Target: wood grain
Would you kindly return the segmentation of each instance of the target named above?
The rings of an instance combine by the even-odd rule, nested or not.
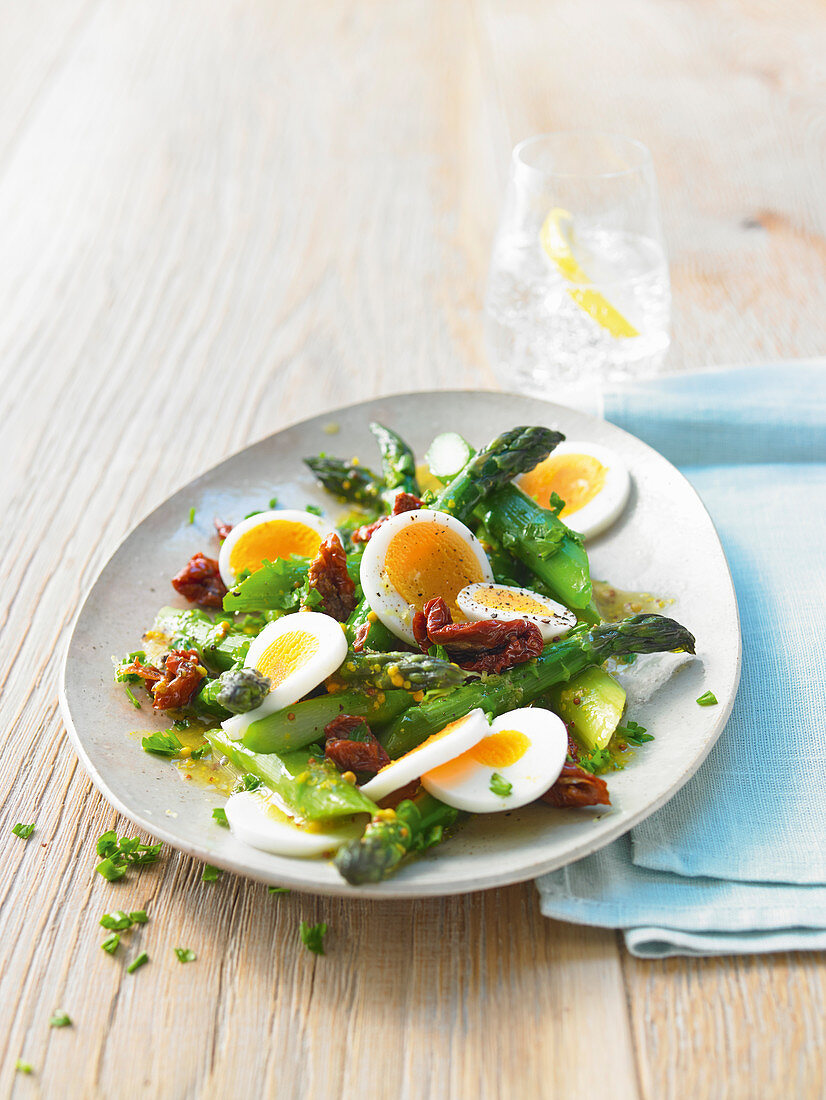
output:
[[[162,864],[115,888],[93,875],[94,839],[117,818],[93,790],[66,743],[55,700],[60,653],[79,602],[112,549],[139,518],[201,469],[289,421],[379,393],[419,388],[495,385],[481,342],[480,296],[510,144],[536,130],[595,124],[639,136],[652,147],[660,180],[675,291],[675,368],[823,352],[824,213],[820,198],[826,150],[823,74],[826,16],[815,0],[785,4],[484,0],[271,4],[259,0],[108,3],[10,0],[0,35],[0,414],[5,445],[2,502],[0,846],[0,1092],[24,1096],[519,1097],[569,1095],[595,1086],[620,1098],[822,1096],[823,957],[638,962],[622,952],[613,934],[542,920],[532,886],[410,905],[280,897],[229,875],[205,885],[192,861],[169,850]],[[100,950],[99,914],[114,906],[147,908],[152,919],[114,959]],[[329,921],[328,956],[316,960],[296,939],[300,919]],[[151,963],[131,976],[123,965],[140,947]],[[75,1027],[50,1030],[48,1016],[63,1006]],[[9,833],[16,820],[38,823],[28,843]],[[198,961],[180,965],[172,947],[193,947]],[[33,1077],[13,1073],[17,1058],[33,1063]]]

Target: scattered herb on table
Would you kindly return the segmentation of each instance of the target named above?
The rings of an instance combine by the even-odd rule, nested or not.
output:
[[[35,828],[35,824],[33,823],[26,825],[18,823],[13,826],[12,831],[13,834],[24,840],[28,840]]]
[[[120,942],[120,936],[117,932],[113,931],[104,940],[101,945],[102,949],[110,954],[114,954],[118,949]]]
[[[326,922],[321,922],[315,925],[311,925],[305,921],[301,921],[300,928],[300,936],[303,943],[309,951],[319,955],[325,955],[323,943],[323,939],[327,931],[327,926]]]
[[[144,965],[149,961],[149,955],[145,952],[141,952],[129,965],[127,968],[127,972],[131,974]]]
[[[130,866],[141,866],[156,862],[159,859],[162,843],[150,844],[142,842],[139,837],[117,837],[115,830],[109,830],[98,838],[96,845],[97,854],[102,857],[102,861],[96,866],[96,871],[110,882],[118,881],[125,876]]]
[[[288,894],[291,892],[289,888],[276,886],[268,886],[268,893],[276,895],[281,894]]]
[[[221,869],[209,864],[204,864],[202,874],[202,882],[213,882],[217,880],[221,872]]]
[[[59,1010],[54,1013],[49,1022],[51,1027],[61,1028],[63,1027],[72,1026],[72,1021],[68,1014],[65,1011]]]
[[[174,952],[179,962],[184,963],[195,961],[197,957],[196,953],[191,949],[187,948],[175,947]]]
[[[117,910],[109,913],[106,913],[101,917],[99,922],[101,926],[110,931],[120,931],[129,929],[134,922],[131,915],[121,910]]]
[[[18,1059],[14,1066],[16,1071],[30,1076],[33,1072],[33,1068],[31,1064]]]

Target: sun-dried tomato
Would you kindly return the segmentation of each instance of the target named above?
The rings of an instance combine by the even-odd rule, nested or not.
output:
[[[154,666],[150,664],[145,664],[136,657],[130,665],[126,666],[119,671],[123,674],[131,674],[139,676],[144,682],[149,690],[156,683],[164,678],[162,672]]]
[[[544,648],[540,628],[526,620],[503,621],[488,620],[454,625],[448,606],[442,598],[438,597],[427,602],[423,610],[414,615],[412,626],[414,636],[422,651],[426,653],[432,644],[444,645],[451,660],[462,668],[472,671],[497,673],[539,656]]]
[[[339,536],[333,532],[325,537],[321,543],[317,555],[310,564],[308,574],[309,587],[318,592],[322,599],[322,611],[343,623],[356,607],[355,585],[347,570],[346,554]]]
[[[547,792],[541,796],[541,800],[552,806],[560,808],[570,808],[594,805],[610,805],[610,797],[607,785],[602,778],[586,771],[577,764],[565,762],[559,777]]]
[[[154,709],[159,710],[176,709],[187,705],[194,696],[206,674],[200,663],[199,654],[194,650],[173,650],[163,660],[163,678],[152,687]]]
[[[420,509],[423,503],[421,499],[413,494],[405,492],[400,492],[396,495],[391,515],[395,516],[403,513]],[[351,536],[351,542],[356,544],[368,542],[378,528],[390,518],[390,516],[383,516],[372,523],[358,528]]]
[[[232,524],[225,523],[216,518],[214,520],[214,524],[219,541],[225,540],[231,532],[233,528]]]
[[[227,590],[221,578],[218,562],[199,552],[192,556],[187,564],[172,580],[173,588],[188,600],[202,607],[222,607]]]
[[[382,799],[378,800],[377,805],[382,809],[394,809],[403,801],[413,798],[421,786],[420,779],[415,779],[410,783],[390,793]]]
[[[325,727],[325,756],[332,761],[340,770],[374,774],[382,767],[391,762],[389,757],[370,729],[364,718],[344,714],[336,717]]]
[[[363,651],[365,642],[370,629],[370,623],[363,623],[356,631],[353,644],[353,652],[360,653]]]

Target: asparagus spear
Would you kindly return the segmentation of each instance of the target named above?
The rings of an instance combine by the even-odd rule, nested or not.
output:
[[[452,662],[432,657],[426,654],[392,651],[350,653],[334,675],[335,680],[354,685],[369,686],[382,690],[401,688],[414,691],[439,687],[451,687],[466,680],[470,674]]]
[[[346,781],[332,762],[310,755],[307,751],[260,755],[227,737],[223,730],[219,728],[204,733],[214,750],[225,755],[240,770],[257,776],[281,799],[288,811],[300,819],[310,822],[329,820],[362,812],[377,813],[377,806],[353,784]]]
[[[589,630],[581,628],[546,649],[539,658],[501,674],[460,686],[445,696],[427,700],[393,721],[381,740],[391,759],[401,756],[477,706],[494,716],[531,702],[554,685],[570,679],[588,666],[601,664],[611,656],[682,649],[694,653],[694,639],[690,632],[672,619],[655,615],[640,615],[616,623],[597,626]]]
[[[186,708],[197,714],[226,718],[233,714],[246,713],[261,705],[270,689],[270,680],[254,669],[246,668],[238,668],[225,671],[219,677],[205,681],[201,689]]]
[[[265,754],[299,749],[319,739],[323,734],[325,726],[333,719],[343,714],[365,717],[372,728],[385,725],[414,703],[413,695],[406,691],[381,691],[375,694],[353,690],[309,699],[254,721],[244,731],[242,739],[244,746],[255,752]]]
[[[438,495],[433,504],[434,509],[447,512],[463,520],[469,519],[475,508],[491,493],[509,484],[512,478],[535,467],[565,438],[561,433],[542,427],[516,427],[503,433],[470,459],[462,471]]]
[[[304,458],[305,464],[310,468],[327,491],[339,498],[359,504],[373,506],[385,512],[386,507],[381,495],[382,491],[385,487],[381,478],[368,468],[359,464],[347,463],[339,459],[322,456]]]
[[[361,839],[352,841],[338,850],[333,863],[348,883],[355,885],[378,882],[390,876],[405,857],[411,852],[424,850],[442,839],[444,829],[453,824],[460,815],[457,811],[422,791],[414,799],[402,801],[394,811],[383,811],[374,816]]]
[[[495,539],[531,570],[565,606],[579,610],[589,608],[592,592],[587,554],[582,543],[553,512],[542,508],[512,484],[492,492],[478,511],[479,517]],[[598,623],[598,612],[588,616]]]
[[[378,443],[382,456],[382,465],[385,484],[393,497],[398,490],[418,495],[419,490],[415,472],[415,460],[412,450],[398,434],[377,422],[372,422],[369,426]]]
[[[195,649],[206,668],[213,672],[220,672],[243,663],[252,640],[255,634],[240,630],[225,620],[214,621],[206,613],[196,610],[182,610],[163,606],[157,614],[154,629],[170,637],[174,646]]]

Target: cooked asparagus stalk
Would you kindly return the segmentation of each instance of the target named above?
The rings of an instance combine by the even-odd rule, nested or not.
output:
[[[392,875],[400,862],[411,852],[423,850],[441,841],[444,829],[455,823],[460,813],[423,791],[413,799],[402,801],[394,811],[382,811],[373,817],[362,838],[351,842],[339,849],[333,862],[346,881],[354,885],[378,882]]]
[[[381,495],[382,491],[385,487],[382,479],[370,469],[359,464],[348,463],[336,458],[316,456],[304,459],[305,464],[310,468],[327,491],[340,499],[363,505],[373,506],[386,511],[386,507]]]
[[[346,684],[369,686],[382,690],[401,688],[412,691],[440,687],[451,687],[466,680],[470,674],[454,663],[420,653],[394,652],[351,652],[335,673],[333,678]]]
[[[375,421],[369,426],[378,443],[381,452],[383,473],[386,489],[392,491],[387,495],[388,499],[400,491],[418,495],[419,490],[415,473],[415,458],[411,449],[397,433]]]
[[[206,613],[196,610],[181,610],[165,606],[157,613],[154,629],[169,637],[173,646],[195,649],[205,667],[212,672],[221,672],[243,663],[254,635],[234,627],[225,620],[213,621]]]
[[[694,653],[694,639],[690,632],[672,619],[655,615],[640,615],[616,623],[597,626],[589,630],[581,628],[546,649],[539,658],[501,674],[460,686],[445,696],[427,700],[394,720],[380,739],[391,758],[401,756],[450,723],[478,707],[495,716],[531,702],[555,684],[568,680],[589,666],[601,664],[611,656],[682,649]]]

